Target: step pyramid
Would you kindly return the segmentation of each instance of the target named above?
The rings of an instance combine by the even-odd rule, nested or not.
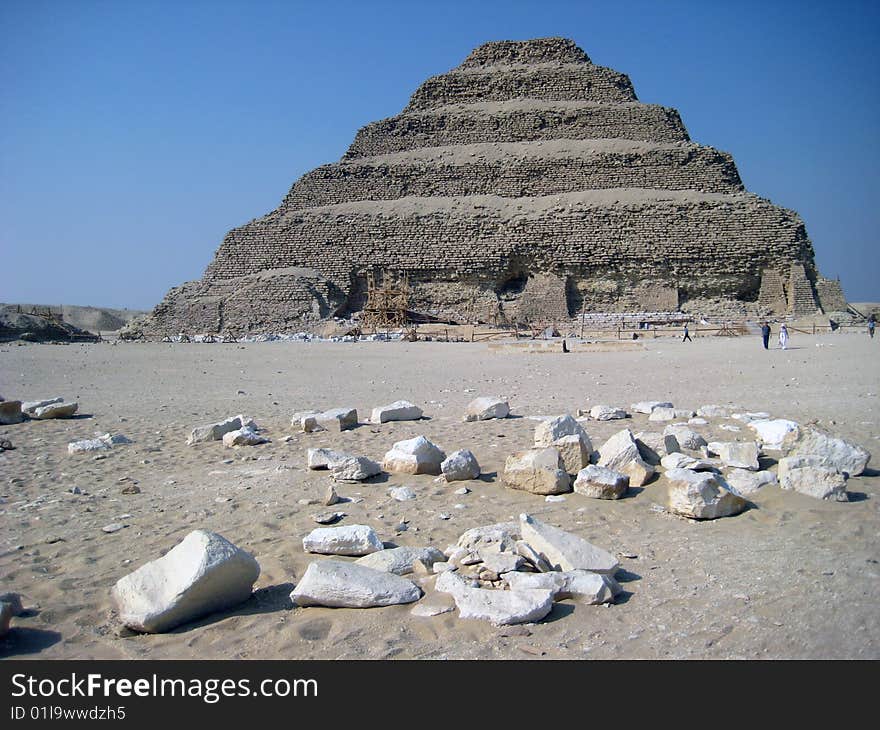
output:
[[[676,109],[639,102],[627,75],[595,64],[571,39],[545,38],[536,40],[489,42],[475,49],[459,67],[423,82],[399,115],[364,126],[339,162],[318,167],[297,180],[277,209],[228,233],[202,278],[171,290],[146,321],[144,332],[291,332],[324,317],[357,315],[364,307],[369,276],[384,273],[408,278],[409,309],[453,321],[532,322],[564,320],[588,312],[685,311],[710,315],[718,311],[751,315],[815,313],[820,306],[813,247],[799,216],[745,190],[731,154],[692,142]]]

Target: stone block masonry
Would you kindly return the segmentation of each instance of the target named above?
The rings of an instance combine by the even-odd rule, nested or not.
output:
[[[184,332],[289,332],[334,314],[356,314],[363,305],[367,272],[407,273],[411,286],[411,308],[461,321],[485,316],[519,322],[558,321],[581,313],[716,308],[724,312],[750,310],[788,314],[813,313],[818,308],[817,281],[823,297],[839,306],[843,294],[817,272],[812,245],[798,215],[745,191],[731,155],[691,141],[676,109],[640,103],[627,75],[595,64],[569,39],[490,42],[474,50],[460,66],[420,84],[402,113],[361,128],[341,161],[319,167],[295,182],[278,209],[228,233],[201,280],[173,288],[144,324],[145,333],[155,336]]]

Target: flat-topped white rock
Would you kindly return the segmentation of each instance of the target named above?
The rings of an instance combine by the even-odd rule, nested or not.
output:
[[[21,403],[21,412],[29,417],[39,408],[64,402],[64,397],[53,397],[55,398],[42,399],[31,401],[25,401]]]
[[[348,453],[325,448],[309,448],[307,451],[307,465],[309,469],[316,470],[330,469],[348,459],[354,456]]]
[[[478,479],[481,472],[480,467],[473,453],[469,449],[455,451],[445,459],[441,464],[441,471],[447,482]]]
[[[22,405],[21,401],[15,400],[9,400],[5,401],[0,401],[0,425],[10,425],[22,422],[24,419],[22,412]]]
[[[340,461],[334,462],[330,469],[332,475],[335,480],[343,482],[356,482],[365,480],[382,473],[381,465],[363,456],[350,456]]]
[[[625,429],[615,434],[602,445],[599,450],[598,465],[617,471],[630,477],[630,485],[636,487],[643,486],[655,472],[654,468],[642,459],[641,454],[630,430]]]
[[[747,496],[756,492],[765,486],[777,483],[777,475],[769,471],[752,471],[744,469],[734,468],[726,472],[724,476],[726,482],[739,494],[743,496]]]
[[[604,499],[620,499],[628,491],[630,480],[629,476],[605,467],[594,465],[589,465],[579,471],[573,485],[573,491],[591,498]]]
[[[707,445],[707,440],[701,435],[686,425],[682,424],[671,424],[666,426],[663,432],[665,446],[667,453],[675,453],[682,449],[697,450]]]
[[[648,420],[654,422],[667,421],[671,421],[677,418],[675,409],[671,407],[666,407],[660,406],[653,409],[650,414]]]
[[[354,556],[361,556],[376,552],[385,548],[373,529],[366,525],[346,525],[337,527],[316,528],[302,539],[304,552],[333,555]]]
[[[494,397],[478,397],[467,405],[463,421],[468,422],[505,418],[510,414],[509,402],[503,399]]]
[[[760,452],[758,444],[752,440],[748,442],[712,442],[707,445],[708,452],[716,454],[725,466],[756,471],[760,468],[758,460]]]
[[[589,414],[592,419],[600,421],[615,420],[627,418],[627,414],[624,409],[617,407],[605,405],[595,405],[590,410]]]
[[[216,533],[196,529],[163,556],[142,566],[119,580],[111,592],[123,624],[135,630],[151,633],[168,631],[179,625],[242,603],[250,597],[253,586],[260,574],[259,564],[251,555]]]
[[[252,446],[268,442],[268,439],[262,436],[250,427],[247,426],[237,430],[228,432],[224,434],[222,440],[224,447],[229,448],[240,446]]]
[[[801,428],[792,448],[789,452],[788,456],[812,455],[820,457],[824,465],[851,476],[857,476],[863,473],[871,457],[870,453],[864,448],[859,445],[813,428]]]
[[[222,440],[223,436],[227,433],[239,430],[245,426],[247,420],[241,415],[237,415],[226,419],[217,423],[194,427],[186,444],[190,445],[217,440]]]
[[[457,546],[469,552],[480,552],[490,546],[499,551],[514,551],[517,543],[521,538],[519,522],[505,522],[475,527],[464,532],[457,541]]]
[[[615,579],[610,576],[582,570],[560,572],[538,573],[514,572],[503,574],[502,579],[512,590],[541,589],[553,591],[554,601],[572,599],[577,602],[594,605],[604,603],[612,603],[622,589]]]
[[[593,545],[583,538],[541,521],[527,513],[519,516],[522,539],[543,557],[544,557],[554,570],[564,571],[573,570],[586,570],[596,573],[613,575],[619,567],[617,559],[605,550]]]
[[[68,453],[71,454],[85,453],[110,450],[111,446],[108,442],[99,438],[94,439],[86,439],[68,443]]]
[[[494,573],[500,576],[506,573],[519,570],[526,562],[522,556],[512,552],[500,552],[490,549],[484,549],[478,553],[482,560],[482,566]]]
[[[758,439],[762,442],[763,448],[773,450],[781,450],[786,443],[794,441],[797,437],[799,426],[797,422],[785,419],[774,419],[770,420],[757,420],[747,423],[748,427],[756,432]]]
[[[644,401],[632,404],[629,409],[635,413],[647,414],[649,415],[657,408],[668,408],[672,409],[674,407],[671,402],[663,401]]]
[[[718,464],[706,459],[697,459],[681,453],[677,452],[666,455],[662,458],[660,464],[665,470],[682,468],[694,471],[717,471]]]
[[[380,550],[359,558],[354,562],[356,564],[401,575],[413,573],[413,562],[420,560],[427,565],[433,565],[433,563],[445,561],[446,557],[443,552],[434,547],[398,547]]]
[[[409,501],[417,498],[416,493],[411,488],[404,486],[399,487],[390,487],[388,490],[389,495],[396,501]]]
[[[411,603],[418,600],[422,594],[421,589],[411,581],[394,573],[354,563],[329,559],[311,563],[290,595],[292,602],[299,606],[315,606],[365,608]]]
[[[38,420],[59,419],[72,417],[78,411],[78,403],[74,402],[67,403],[61,402],[41,406],[35,409],[28,415],[32,418]]]
[[[511,590],[505,591],[469,587],[456,573],[444,572],[438,578],[434,588],[439,592],[449,593],[453,597],[459,612],[459,618],[487,620],[495,625],[509,625],[539,621],[552,610],[554,592],[544,589]]]
[[[541,422],[536,426],[534,434],[534,443],[536,447],[547,447],[552,446],[553,442],[565,436],[573,435],[580,436],[592,451],[591,443],[586,432],[571,414],[563,414]]]
[[[507,457],[502,479],[505,485],[511,488],[542,495],[563,493],[571,491],[571,478],[565,470],[562,459],[557,449],[549,447],[531,449],[519,452]]]
[[[564,436],[553,442],[552,447],[558,451],[562,460],[563,468],[568,474],[573,475],[577,474],[580,470],[589,464],[592,452],[592,444],[582,436],[571,434],[573,435]]]
[[[353,428],[358,425],[357,409],[342,407],[304,416],[301,420],[300,424],[302,431],[309,433],[325,430],[335,432],[339,432]]]
[[[411,439],[400,441],[393,444],[392,449],[385,454],[382,465],[387,472],[410,474],[428,474],[439,475],[441,471],[441,465],[446,457],[444,452],[422,435]]]
[[[374,424],[379,424],[387,422],[396,421],[419,420],[423,415],[423,410],[414,404],[404,400],[399,400],[387,405],[374,407],[371,414],[370,421]]]
[[[744,413],[732,413],[729,417],[747,424],[753,421],[760,420],[771,420],[771,415],[766,412],[746,412]]]
[[[833,501],[848,501],[848,496],[846,492],[846,476],[834,468],[817,462],[815,458],[794,456],[781,459],[779,463],[779,484],[783,489],[792,490],[819,499]]]
[[[731,407],[714,404],[707,404],[699,407],[696,412],[697,416],[704,418],[725,418],[729,417],[732,411]]]
[[[665,477],[668,482],[668,508],[675,514],[695,519],[714,519],[737,514],[745,509],[747,504],[743,498],[729,489],[727,484],[719,475],[703,472],[697,472],[687,469],[672,469],[665,472]]]

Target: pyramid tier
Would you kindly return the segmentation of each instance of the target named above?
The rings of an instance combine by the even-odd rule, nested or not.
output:
[[[421,149],[324,165],[306,174],[293,185],[281,208],[287,210],[365,200],[391,200],[406,197],[493,195],[508,197],[540,196],[589,189],[623,188],[690,189],[708,192],[738,192],[744,189],[731,155],[711,148],[689,143],[656,144],[611,140],[553,140],[548,142],[492,143]]]
[[[520,68],[510,67],[455,71],[428,79],[413,94],[405,111],[421,111],[458,103],[507,101],[526,98],[549,101],[589,101],[607,103],[633,102],[637,100],[631,81],[626,75],[610,69],[588,64],[558,66],[546,64]]]
[[[506,102],[489,102],[442,107],[430,112],[407,113],[369,124],[361,129],[343,159],[372,156],[422,148],[491,142],[515,142],[535,140],[612,138],[663,143],[690,141],[677,110],[666,107],[636,103],[604,104],[589,102],[547,102],[521,100]]]
[[[495,41],[484,43],[472,51],[457,69],[462,69],[512,65],[531,65],[545,63],[567,64],[590,63],[588,55],[570,39],[559,37],[549,37],[520,41]]]

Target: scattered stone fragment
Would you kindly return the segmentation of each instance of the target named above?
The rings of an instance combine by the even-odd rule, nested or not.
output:
[[[545,496],[545,502],[562,502],[566,501],[566,496],[559,494],[554,494]]]
[[[392,421],[398,421],[417,420],[423,417],[423,413],[422,409],[407,401],[400,400],[388,405],[375,407],[372,411],[370,422],[374,424],[379,424]]]
[[[758,460],[760,450],[756,442],[712,442],[707,445],[707,452],[717,454],[725,466],[758,471],[760,467]]]
[[[419,561],[427,565],[432,565],[437,562],[443,562],[446,558],[441,551],[433,547],[416,548],[412,547],[398,547],[378,551],[357,559],[356,564],[401,575],[409,574],[414,571],[414,562]]]
[[[745,413],[732,413],[730,417],[747,424],[753,421],[760,420],[769,420],[771,417],[769,413],[765,412],[749,412]]]
[[[662,401],[643,401],[631,405],[630,410],[636,413],[648,414],[649,415],[657,408],[673,408],[673,403]]]
[[[540,572],[549,572],[554,570],[548,561],[544,558],[525,541],[519,540],[515,546],[515,552],[522,557],[536,570]]]
[[[112,447],[104,441],[100,439],[87,439],[74,442],[68,443],[68,453],[71,454],[83,453],[108,450]]]
[[[28,417],[32,416],[36,409],[55,404],[64,402],[63,396],[32,401],[26,401],[21,403],[21,412]]]
[[[627,414],[625,410],[620,408],[606,405],[595,405],[590,410],[590,417],[595,420],[602,421],[622,419],[626,418]]]
[[[715,404],[702,405],[697,410],[697,416],[704,418],[725,418],[730,417],[731,409],[727,407]]]
[[[670,511],[676,514],[694,519],[714,519],[737,514],[745,509],[748,504],[742,497],[729,490],[728,486],[720,476],[704,472],[699,473],[688,469],[672,469],[665,472],[665,476],[669,483],[668,498],[668,506]]]
[[[76,412],[79,404],[75,402],[69,403],[58,402],[36,408],[30,415],[31,418],[38,420],[56,419],[72,417]]]
[[[694,430],[683,424],[671,424],[664,429],[664,442],[667,453],[674,453],[682,448],[690,450],[698,450],[707,444],[706,439]],[[672,437],[674,441],[670,439]]]
[[[152,633],[168,631],[179,625],[241,603],[250,597],[253,586],[260,574],[259,564],[252,556],[216,533],[196,529],[162,557],[146,564],[118,581],[112,590],[122,623],[132,629]]]
[[[557,449],[551,447],[525,450],[507,457],[503,474],[503,480],[506,486],[536,494],[556,494],[571,491],[571,478],[564,468],[562,459]]]
[[[331,506],[340,502],[340,499],[333,485],[329,485],[326,490],[324,498],[322,504],[325,506]]]
[[[455,607],[454,601],[447,604],[435,603],[437,602],[428,603],[421,601],[410,610],[411,615],[418,617],[431,617],[454,611]]]
[[[564,414],[539,423],[535,428],[534,439],[535,447],[547,447],[552,446],[553,442],[565,436],[574,435],[582,437],[589,450],[592,451],[592,445],[586,432],[571,414]]]
[[[300,422],[301,430],[307,433],[326,430],[335,432],[339,432],[353,428],[358,425],[358,417],[356,409],[350,408],[336,408],[326,411],[303,416]]]
[[[24,417],[22,413],[22,405],[21,401],[15,400],[9,401],[0,401],[0,425],[9,425],[19,423],[23,421]]]
[[[411,488],[404,486],[402,487],[392,487],[387,490],[389,494],[395,501],[406,501],[416,499],[417,496]]]
[[[187,443],[188,445],[215,440],[221,440],[226,433],[239,430],[245,426],[245,419],[242,415],[238,415],[217,423],[197,427],[193,429]]]
[[[792,448],[789,452],[788,456],[813,455],[820,457],[824,465],[851,476],[857,476],[863,473],[871,457],[870,453],[862,447],[846,440],[813,428],[802,428],[799,432]]]
[[[539,621],[552,610],[553,592],[545,589],[503,591],[470,587],[455,573],[448,572],[440,575],[434,588],[438,591],[451,594],[459,611],[459,618],[488,620],[495,625],[506,625]]]
[[[466,531],[458,538],[457,547],[469,552],[481,553],[486,548],[491,546],[498,551],[510,552],[515,550],[516,544],[521,538],[519,524],[515,522],[505,522],[476,527]]]
[[[411,603],[419,599],[423,592],[411,581],[393,573],[353,563],[329,559],[310,563],[305,573],[290,595],[291,600],[298,606],[317,606],[363,608]]]
[[[600,499],[620,499],[628,491],[630,480],[629,476],[605,467],[590,464],[578,472],[573,487],[574,492],[588,497]]]
[[[553,442],[552,447],[558,451],[562,459],[563,464],[563,468],[568,474],[573,475],[577,474],[581,469],[589,464],[592,452],[592,444],[582,436],[571,434],[573,435],[564,436]]]
[[[606,551],[591,544],[583,538],[541,521],[529,514],[520,514],[520,530],[524,541],[544,557],[555,570],[587,570],[597,573],[613,575],[619,567],[617,559]]]
[[[499,576],[511,571],[517,571],[524,565],[525,561],[521,556],[510,552],[498,552],[494,550],[487,550],[480,553],[484,567]]]
[[[553,593],[554,601],[570,598],[578,602],[590,604],[612,603],[622,589],[615,579],[610,576],[583,570],[543,573],[530,573],[514,572],[503,574],[502,579],[512,590],[535,589],[546,589]]]
[[[11,616],[16,617],[20,616],[25,612],[20,594],[13,592],[7,592],[0,595],[0,602],[8,604],[12,613]]]
[[[366,480],[381,473],[382,470],[379,464],[363,456],[353,456],[332,465],[331,470],[333,478],[338,481],[347,482],[354,482]]]
[[[139,486],[135,484],[131,484],[124,487],[120,492],[125,495],[133,495],[142,493]]]
[[[322,512],[324,513],[319,513],[312,516],[312,520],[318,524],[333,524],[346,516],[346,513],[342,512]]]
[[[314,529],[303,540],[303,548],[305,552],[333,555],[360,556],[382,550],[384,546],[375,532],[371,527],[364,525],[348,525],[339,527],[319,528]]]
[[[643,460],[630,430],[625,428],[608,439],[599,450],[598,466],[603,466],[626,475],[630,476],[630,486],[643,486],[654,473],[654,467],[648,464]]]
[[[439,475],[441,471],[441,464],[446,458],[446,454],[422,435],[411,439],[397,442],[393,444],[392,449],[385,454],[382,466],[386,471],[394,473]]]
[[[469,422],[505,418],[509,415],[510,411],[509,405],[507,401],[499,398],[489,397],[478,397],[470,402],[466,408],[464,419],[465,422]]]
[[[307,451],[307,465],[309,469],[316,470],[331,469],[336,465],[343,462],[347,459],[352,458],[352,455],[347,453],[324,448],[309,448]]]
[[[672,421],[677,417],[675,409],[670,407],[657,407],[652,410],[649,416],[649,421]]]
[[[250,427],[247,426],[237,430],[228,432],[223,435],[222,440],[224,447],[229,448],[240,446],[252,446],[268,442],[268,439],[260,435]]]
[[[447,482],[477,479],[480,475],[480,467],[473,453],[468,450],[460,450],[453,453],[441,463],[441,471]]]
[[[698,417],[693,417],[688,420],[688,425],[694,425],[699,426],[706,425],[709,423],[706,419]]]
[[[717,471],[717,465],[709,460],[697,459],[681,453],[676,452],[667,455],[662,458],[660,464],[666,470],[682,468],[694,471]]]
[[[655,432],[640,432],[635,434],[634,439],[642,459],[648,464],[654,466],[660,463],[661,457],[667,453],[666,451],[664,437],[661,433]]]
[[[462,487],[456,490],[455,489],[454,494],[459,495],[464,495],[469,494],[471,490],[466,487]]]
[[[779,463],[779,484],[783,489],[792,490],[819,499],[844,502],[849,500],[846,490],[846,476],[832,467],[825,465],[814,465],[807,462],[800,456],[782,458]]]
[[[764,486],[777,483],[777,475],[769,471],[752,471],[744,469],[734,468],[725,473],[725,481],[739,494],[745,496],[755,493]]]
[[[4,438],[0,438],[0,451],[8,450],[12,450],[15,448],[11,440]]]
[[[117,532],[128,526],[121,523],[112,523],[101,528],[103,532],[110,534]]]
[[[791,441],[797,438],[799,426],[796,422],[784,419],[774,419],[770,420],[760,420],[748,422],[748,427],[756,431],[757,436],[762,443],[764,449],[777,450],[781,450],[786,442]]]

